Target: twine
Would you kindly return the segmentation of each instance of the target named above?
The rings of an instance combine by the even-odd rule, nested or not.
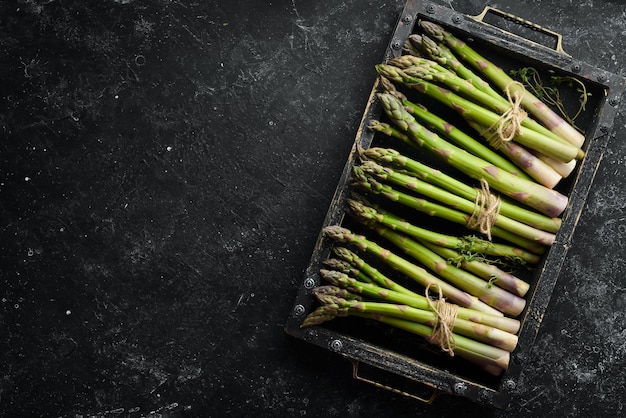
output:
[[[521,104],[525,91],[523,85],[517,81],[512,81],[504,88],[508,101],[511,106],[485,131],[490,133],[486,138],[488,142],[493,148],[498,149],[506,142],[510,141],[521,132],[522,121],[527,117],[527,112],[522,109]],[[514,84],[520,86],[522,93],[520,97],[517,90],[512,96],[510,87]]]
[[[481,187],[477,192],[473,211],[467,222],[467,227],[471,229],[476,230],[486,235],[489,240],[491,240],[491,229],[496,222],[500,211],[501,203],[500,197],[490,193],[488,182],[484,179],[480,179]]]
[[[431,309],[436,314],[436,320],[433,327],[433,331],[429,339],[429,342],[437,345],[445,352],[454,357],[455,340],[454,342],[453,329],[458,311],[458,305],[445,302],[441,288],[435,284],[439,291],[439,296],[435,301],[429,297],[429,289],[434,284],[430,284],[426,289],[426,298]]]

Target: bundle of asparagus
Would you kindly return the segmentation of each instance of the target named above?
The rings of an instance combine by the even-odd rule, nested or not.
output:
[[[415,153],[377,146],[359,150],[359,163],[352,166],[353,195],[345,200],[348,217],[367,235],[356,233],[340,224],[324,227],[324,236],[333,241],[335,258],[327,259],[319,273],[328,284],[317,287],[313,293],[321,306],[309,314],[301,326],[313,326],[340,316],[357,316],[384,323],[421,336],[452,356],[457,354],[496,376],[508,367],[509,353],[515,349],[520,322],[515,319],[525,309],[530,283],[516,276],[516,269],[533,269],[555,240],[569,198],[554,189],[561,179],[570,175],[584,153],[581,148],[584,137],[515,80],[443,28],[430,22],[419,22],[423,33],[410,36],[404,46],[407,54],[376,66],[380,82],[379,98],[387,121],[371,120],[368,127],[392,141],[398,140]],[[453,110],[463,125],[454,125],[408,95],[420,97]],[[369,257],[403,279],[397,282],[365,260]],[[444,228],[434,228],[424,217],[437,217]],[[439,162],[435,167],[428,160],[433,158]],[[446,227],[460,233],[442,232]]]
[[[313,291],[321,305],[304,319],[303,327],[317,325],[339,316],[358,316],[385,323],[422,336],[432,343],[438,345],[452,356],[456,354],[472,362],[493,375],[498,375],[507,368],[511,352],[515,349],[517,342],[516,334],[520,326],[519,320],[504,316],[496,311],[487,311],[461,307],[418,294],[398,284],[367,263],[355,253],[344,247],[335,247],[334,251],[339,259],[328,259],[325,264],[331,269],[321,269],[321,276],[330,284],[318,287]],[[362,239],[341,228],[328,228],[328,234],[342,235],[348,241]],[[398,261],[409,275],[412,269],[417,277],[421,275],[419,267]],[[428,286],[437,286],[434,281]],[[361,278],[368,277],[369,283]],[[442,316],[449,315],[443,321]]]
[[[585,138],[572,125],[567,122],[535,96],[524,88],[522,84],[516,82],[501,69],[496,66],[451,33],[440,26],[431,22],[423,21],[419,24],[427,34],[434,39],[445,43],[454,52],[481,73],[499,88],[503,90],[511,89],[511,95],[518,94],[522,104],[529,112],[559,137],[576,146],[580,147],[583,143]]]

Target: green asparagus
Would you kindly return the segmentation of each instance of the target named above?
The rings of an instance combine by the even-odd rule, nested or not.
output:
[[[549,216],[558,217],[568,204],[568,198],[556,191],[545,187],[533,182],[521,179],[494,166],[445,141],[438,136],[421,125],[406,111],[399,100],[388,94],[379,94],[380,99],[387,114],[395,124],[405,131],[415,142],[416,146],[425,147],[433,152],[446,162],[464,172],[469,176],[478,180],[485,179],[492,188]]]
[[[445,43],[457,56],[483,74],[486,78],[504,91],[510,88],[511,94],[518,94],[521,98],[521,102],[524,107],[549,129],[572,144],[579,147],[584,143],[584,137],[575,128],[560,117],[539,99],[524,88],[521,84],[516,82],[504,71],[482,56],[472,48],[439,25],[426,21],[420,21],[420,27],[434,40]]]
[[[451,301],[461,306],[497,315],[504,316],[501,312],[478,299],[478,298],[458,289],[450,284],[429,273],[423,268],[407,260],[380,246],[376,243],[366,238],[365,236],[352,233],[349,229],[336,225],[324,227],[323,232],[326,237],[330,238],[339,243],[353,245],[360,250],[368,253],[387,263],[390,267],[399,271],[426,288],[430,286],[437,286],[443,293],[443,295]]]

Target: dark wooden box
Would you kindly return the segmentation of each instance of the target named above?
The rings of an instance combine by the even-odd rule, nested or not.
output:
[[[570,74],[583,81],[591,95],[584,114],[579,123],[585,132],[584,150],[586,155],[573,174],[555,188],[570,199],[562,218],[563,222],[555,242],[543,256],[541,263],[526,277],[532,287],[526,296],[527,305],[520,317],[519,343],[512,355],[512,362],[504,374],[495,378],[466,365],[462,359],[451,359],[443,354],[423,349],[418,338],[400,334],[396,342],[377,336],[380,330],[363,329],[353,322],[341,323],[341,318],[312,328],[301,328],[302,321],[316,306],[311,290],[320,283],[319,271],[323,261],[329,257],[333,243],[320,234],[285,326],[286,333],[340,355],[352,362],[355,378],[429,402],[437,395],[444,393],[462,396],[483,404],[505,409],[516,392],[520,374],[529,355],[570,245],[571,240],[610,134],[625,83],[624,79],[573,58],[562,50],[560,35],[521,19],[493,9],[487,9],[479,16],[467,16],[442,6],[419,0],[408,0],[401,14],[382,62],[401,54],[404,42],[415,30],[419,19],[433,21],[470,42],[471,46],[504,68],[536,67],[545,73]],[[380,142],[375,133],[367,129],[369,121],[380,118],[382,110],[376,96],[380,86],[375,83],[351,151],[322,227],[345,223],[344,204],[349,192],[350,173],[357,160],[357,148],[367,148]]]

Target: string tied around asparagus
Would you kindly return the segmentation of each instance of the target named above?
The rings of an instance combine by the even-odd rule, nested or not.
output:
[[[451,357],[454,356],[455,343],[453,333],[453,329],[458,311],[458,305],[445,302],[441,288],[431,283],[426,289],[425,293],[430,309],[436,314],[436,321],[433,327],[433,332],[429,338],[429,342],[439,346],[441,350],[449,354]],[[429,291],[432,286],[436,286],[438,290],[438,298],[432,299],[429,295]]]
[[[491,229],[496,222],[500,211],[501,203],[500,197],[490,192],[489,185],[485,179],[480,180],[481,188],[477,188],[477,192],[474,204],[474,210],[467,222],[467,227],[471,229],[476,230],[486,235],[489,240],[491,240]]]
[[[516,81],[512,81],[504,88],[510,107],[485,131],[490,134],[486,137],[489,145],[498,150],[503,144],[512,140],[520,133],[523,120],[527,117],[527,112],[523,109],[521,105],[525,90],[522,83]],[[511,93],[511,87],[515,85],[519,87],[515,92]]]

